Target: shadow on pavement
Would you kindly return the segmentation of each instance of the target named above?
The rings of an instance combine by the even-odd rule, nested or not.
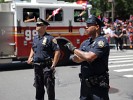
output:
[[[110,94],[118,93],[120,91],[118,89],[111,87],[109,91]]]
[[[61,67],[64,66],[62,67],[67,66],[65,67],[70,66],[81,65],[78,63],[76,63],[70,60],[67,61],[69,62],[64,63],[60,63],[56,66],[59,67]]]
[[[32,69],[33,68],[32,65],[30,65],[25,62],[20,62],[16,63],[12,63],[0,64],[0,72],[3,71],[17,70],[26,69]],[[70,61],[66,64],[64,63],[63,65],[62,63],[57,65],[56,67],[62,67],[67,66],[65,67],[69,66],[73,66],[72,67],[76,65],[78,65],[80,64]]]
[[[12,63],[4,64],[0,64],[0,72],[3,71],[8,71],[15,70],[28,69],[32,69],[33,68],[32,65],[30,65],[25,62],[22,62],[18,63]],[[66,64],[58,64],[57,67],[62,67],[67,66],[65,67],[70,66],[80,65],[71,61],[70,61]]]
[[[33,68],[32,65],[30,65],[26,63],[9,63],[7,64],[0,64],[0,72],[3,71],[17,70],[24,69],[29,69]]]

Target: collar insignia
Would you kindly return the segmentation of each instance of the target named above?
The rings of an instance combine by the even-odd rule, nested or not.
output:
[[[92,44],[93,48],[96,42],[95,40]]]

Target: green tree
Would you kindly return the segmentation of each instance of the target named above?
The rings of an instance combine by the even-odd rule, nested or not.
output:
[[[130,14],[132,15],[133,13],[133,0],[117,0],[115,3],[115,7],[116,15],[120,17],[120,18],[124,18],[125,19],[129,18]]]
[[[128,19],[130,15],[133,15],[133,0],[114,0],[114,4],[115,8],[114,9],[115,13],[115,17],[118,17],[122,19]],[[110,12],[112,8],[111,3],[108,2],[108,0],[91,0],[91,3],[93,7],[92,9],[92,13],[96,15],[99,15],[99,13],[105,13],[105,12],[110,10]]]
[[[4,3],[4,0],[0,0],[0,3]]]

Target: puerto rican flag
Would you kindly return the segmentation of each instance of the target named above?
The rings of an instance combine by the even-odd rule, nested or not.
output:
[[[58,8],[54,10],[53,9],[52,16],[54,16],[59,13],[60,9],[61,11],[61,6],[60,8]]]
[[[84,11],[85,10],[87,9],[87,3],[82,3],[82,7]]]

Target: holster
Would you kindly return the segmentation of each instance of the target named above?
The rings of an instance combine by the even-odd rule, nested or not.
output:
[[[80,72],[79,75],[80,81],[85,81],[86,85],[89,87],[91,87],[90,80],[89,82],[88,78],[84,78],[82,74]]]
[[[85,81],[86,85],[89,87],[97,86],[105,88],[109,88],[109,84],[108,79],[109,81],[109,77],[108,73],[106,74],[101,75],[91,76],[87,78],[84,78],[81,73],[79,75],[80,79]]]

